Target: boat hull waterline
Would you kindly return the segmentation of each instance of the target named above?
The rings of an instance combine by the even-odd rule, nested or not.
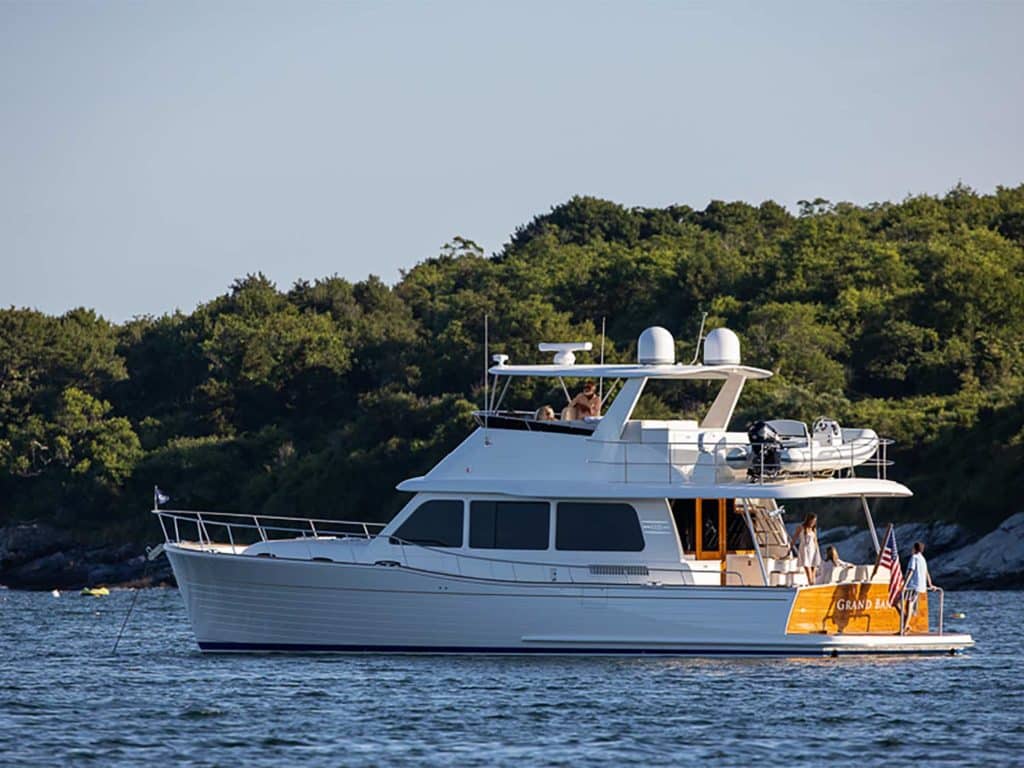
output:
[[[183,548],[172,544],[166,547],[200,649],[205,652],[289,652],[473,654],[743,656],[828,656],[852,654],[952,653],[973,645],[969,636],[956,634],[787,634],[786,629],[797,592],[793,589],[626,584],[588,584],[500,581],[423,571],[406,567],[263,558]]]

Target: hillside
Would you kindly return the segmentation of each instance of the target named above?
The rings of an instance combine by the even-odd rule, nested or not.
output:
[[[483,319],[488,313],[493,351],[535,361],[538,340],[599,339],[601,318],[607,318],[608,360],[630,359],[638,332],[660,323],[677,335],[680,358],[689,359],[703,310],[711,327],[727,325],[739,333],[746,362],[775,370],[776,378],[749,386],[734,428],[756,417],[836,417],[845,424],[869,426],[897,440],[895,478],[909,483],[918,495],[880,509],[881,519],[956,521],[981,534],[1020,508],[1024,478],[1024,185],[982,196],[960,185],[945,195],[863,206],[814,200],[792,215],[779,205],[713,202],[705,208],[632,209],[594,198],[576,197],[518,229],[499,253],[487,258],[471,240],[456,238],[437,256],[413,266],[394,287],[372,277],[356,284],[330,276],[281,290],[259,274],[238,279],[227,292],[190,312],[113,324],[85,308],[56,317],[17,307],[0,311],[0,524],[36,519],[108,541],[156,539],[147,509],[157,483],[182,507],[385,520],[402,503],[393,485],[428,468],[471,430],[470,410],[480,401]],[[710,390],[674,392],[666,387],[644,397],[646,414],[693,413]],[[550,392],[513,391],[513,406],[553,399]]]

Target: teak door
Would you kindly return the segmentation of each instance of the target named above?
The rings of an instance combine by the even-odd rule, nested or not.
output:
[[[696,505],[696,529],[699,533],[696,537],[696,558],[704,560],[724,560],[726,553],[726,499],[698,499]]]

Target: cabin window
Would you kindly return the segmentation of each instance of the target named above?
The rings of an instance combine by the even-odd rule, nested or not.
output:
[[[461,547],[463,542],[463,502],[459,500],[431,500],[420,505],[398,529],[394,534],[392,543],[410,543],[435,547]]]
[[[669,502],[671,510],[680,539],[680,543],[684,553],[692,554],[696,552],[697,517],[696,508],[697,499],[674,499]]]
[[[556,549],[570,551],[606,551],[635,552],[644,550],[644,541],[636,509],[626,503],[565,502],[557,504],[556,535]]]
[[[547,550],[549,542],[550,520],[550,505],[546,502],[472,501],[470,508],[470,547],[488,549],[529,550]]]
[[[743,513],[742,504],[738,509],[734,499],[727,499],[726,504],[726,542],[727,550],[731,552],[738,551],[754,551],[754,546],[749,527]]]

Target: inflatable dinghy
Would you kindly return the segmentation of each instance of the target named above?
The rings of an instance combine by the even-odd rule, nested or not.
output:
[[[779,420],[756,422],[748,431],[750,446],[731,449],[726,458],[728,465],[736,469],[747,468],[750,477],[773,477],[780,474],[819,474],[828,475],[864,464],[876,454],[879,444],[878,435],[871,429],[844,429],[834,420],[822,418],[816,421],[811,431],[805,423],[794,420]]]

